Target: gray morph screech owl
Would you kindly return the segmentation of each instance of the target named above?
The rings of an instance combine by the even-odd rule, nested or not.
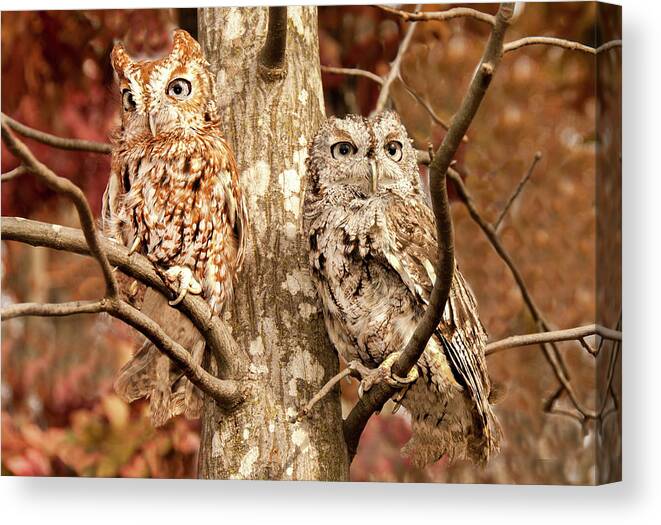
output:
[[[331,118],[324,123],[310,144],[305,208],[306,232],[309,236],[311,273],[322,302],[327,329],[333,344],[346,361],[358,360],[370,368],[387,367],[393,363],[385,358],[403,349],[423,313],[433,285],[438,252],[433,213],[427,204],[420,185],[415,153],[404,127],[395,113],[386,112],[369,119],[351,115],[344,119]],[[465,458],[483,464],[499,448],[500,428],[489,402],[490,386],[484,353],[487,336],[478,316],[476,300],[457,267],[442,321],[413,371],[412,383],[402,390],[402,405],[411,413],[413,435],[403,451],[418,465],[423,466],[447,455],[452,459]]]
[[[113,138],[111,174],[104,197],[102,218],[104,230],[108,236],[144,255],[161,271],[177,297],[171,304],[179,302],[186,293],[201,294],[217,315],[232,295],[236,278],[244,257],[247,226],[247,211],[239,180],[234,154],[221,133],[219,116],[215,103],[215,84],[213,75],[199,45],[185,30],[175,30],[171,53],[158,60],[133,60],[120,44],[115,45],[111,55],[112,66],[117,76],[121,95],[121,125]],[[147,341],[122,370],[115,384],[117,393],[129,402],[142,397],[149,397],[152,422],[158,426],[182,412],[191,417],[198,417],[200,401],[195,388],[171,362]],[[205,345],[198,332],[184,316],[168,306],[164,298],[152,289],[146,290],[141,310],[159,323],[164,330],[192,353],[195,361],[201,362]]]

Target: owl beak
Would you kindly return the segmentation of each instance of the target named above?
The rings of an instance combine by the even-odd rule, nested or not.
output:
[[[157,133],[156,123],[154,114],[153,113],[149,113],[148,119],[149,127],[153,137],[155,137]]]
[[[369,163],[370,168],[369,183],[369,188],[371,193],[375,194],[378,189],[378,168],[375,160],[370,158]]]

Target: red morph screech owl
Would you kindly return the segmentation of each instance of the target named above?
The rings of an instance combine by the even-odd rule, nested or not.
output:
[[[214,314],[219,314],[232,295],[237,276],[244,258],[247,227],[247,211],[233,152],[223,136],[216,106],[214,77],[198,43],[184,30],[175,30],[171,53],[157,60],[133,60],[119,42],[112,50],[111,62],[117,76],[121,98],[121,125],[113,137],[112,164],[110,177],[104,198],[102,217],[104,231],[109,237],[144,255],[161,271],[177,298],[169,304],[176,305],[188,293],[201,295],[210,305]],[[153,423],[162,425],[172,416],[183,412],[192,417],[197,415],[200,402],[194,403],[195,389],[167,358],[147,342],[121,371],[115,388],[126,401],[149,396]],[[152,290],[146,290],[142,310],[157,318],[160,325],[201,361],[204,342],[190,323]]]

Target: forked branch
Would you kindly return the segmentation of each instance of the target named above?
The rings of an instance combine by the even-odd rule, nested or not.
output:
[[[76,208],[82,228],[91,252],[98,262],[103,273],[106,286],[106,296],[111,297],[117,297],[117,283],[111,267],[103,250],[100,245],[98,235],[91,210],[83,192],[77,186],[67,179],[58,176],[42,163],[36,159],[29,149],[11,132],[6,117],[2,116],[2,139],[7,147],[25,166],[48,186],[55,191],[64,195],[71,199]]]
[[[3,321],[26,315],[43,316],[63,316],[106,312],[130,325],[147,337],[165,354],[172,359],[201,390],[227,407],[235,406],[245,394],[245,386],[242,382],[216,378],[191,361],[190,354],[164,332],[159,325],[138,310],[117,298],[105,298],[97,301],[80,301],[56,304],[45,304],[27,303],[9,306],[0,311]],[[216,316],[212,318],[209,307],[204,299],[188,294],[178,307],[197,327],[215,356],[220,357],[220,368],[237,377],[243,377],[247,368],[247,358],[238,348],[224,322]],[[0,227],[0,233],[3,240],[22,242],[29,245],[49,248],[82,255],[92,255],[82,231],[77,229],[14,217],[3,217]],[[101,237],[99,241],[111,264],[129,276],[167,296],[171,293],[147,258],[136,253],[130,255],[127,248]]]
[[[285,78],[287,69],[286,64],[287,34],[287,18],[288,8],[285,6],[270,6],[268,12],[268,26],[266,40],[259,54],[259,69],[262,76],[267,80],[271,81]]]
[[[374,111],[374,113],[378,113],[384,109],[390,95],[390,89],[393,82],[399,77],[402,60],[411,42],[416,26],[416,22],[412,22],[408,28],[404,37],[400,45],[396,56],[390,67],[388,74],[384,77],[382,87],[379,94]],[[416,6],[416,10],[421,8],[420,4]]]
[[[124,322],[139,331],[146,337],[163,353],[172,360],[195,386],[218,402],[222,406],[226,408],[232,408],[242,401],[245,396],[244,387],[239,381],[219,379],[208,373],[199,365],[194,362],[190,353],[175,341],[169,337],[159,325],[140,311],[118,298],[104,298],[98,301],[80,301],[65,303],[46,304],[38,303],[26,303],[13,305],[0,310],[0,315],[3,321],[26,316],[42,316],[46,317],[106,313]]]

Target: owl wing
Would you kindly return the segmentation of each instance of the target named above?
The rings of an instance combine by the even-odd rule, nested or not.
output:
[[[490,382],[487,371],[484,353],[487,335],[478,315],[476,300],[459,270],[455,267],[453,282],[441,323],[434,333],[444,348],[456,380],[464,387],[475,402],[487,432],[490,427],[488,420],[490,412],[488,401]],[[427,305],[435,279],[435,269],[438,262],[438,254],[435,221],[431,209],[421,200],[405,201],[398,198],[386,208],[385,221],[390,241],[383,244],[383,254],[388,263],[399,275],[402,281],[421,304]]]
[[[210,171],[209,176],[204,176],[198,191],[200,195],[197,199],[202,204],[194,212],[193,223],[202,223],[207,225],[206,232],[197,231],[197,228],[190,228],[191,236],[183,240],[186,246],[197,246],[198,252],[204,252],[203,256],[199,253],[193,258],[197,261],[196,268],[200,268],[206,290],[205,297],[214,311],[218,313],[231,298],[238,273],[242,266],[246,251],[248,217],[246,205],[239,181],[239,175],[235,159],[231,149],[224,139],[217,137],[217,147],[208,152],[213,161],[207,160],[205,169]],[[206,236],[202,241],[199,235]]]

